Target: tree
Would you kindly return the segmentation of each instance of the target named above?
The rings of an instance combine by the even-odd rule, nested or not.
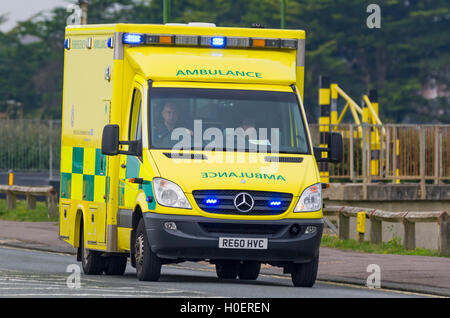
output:
[[[430,77],[437,78],[448,87],[449,71],[448,73],[450,38],[446,35],[450,21],[450,12],[446,1],[382,1],[381,6],[381,29],[371,29],[366,26],[367,14],[366,10],[371,1],[349,0],[342,1],[321,0],[288,1],[292,9],[288,9],[287,25],[307,29],[307,73],[306,92],[317,91],[317,78],[319,74],[326,74],[357,98],[372,88],[378,88],[382,115],[387,120],[397,122],[419,122],[425,119],[430,120],[429,116],[422,118],[418,114],[422,115],[421,109],[427,109],[431,103],[420,96],[420,90]],[[439,117],[444,122],[450,122],[450,118],[447,111],[447,117]],[[446,71],[440,71],[443,67]]]
[[[305,103],[311,122],[316,122],[318,115],[318,78],[320,74],[327,75],[358,101],[369,89],[378,88],[383,122],[437,122],[450,123],[449,91],[450,57],[450,38],[447,33],[450,28],[450,10],[446,0],[387,0],[378,2],[381,12],[381,28],[369,28],[366,23],[370,12],[366,11],[372,0],[286,0],[286,28],[306,30]],[[39,16],[19,24],[17,28],[7,34],[0,33],[0,111],[8,99],[23,103],[29,116],[59,117],[61,112],[64,28],[68,14],[64,8],[55,8],[49,16]],[[171,0],[171,22],[185,23],[194,21],[211,22],[219,26],[249,27],[255,22],[271,28],[280,28],[280,0]],[[162,0],[90,0],[88,17],[89,23],[162,23]],[[424,88],[433,84],[440,88],[444,95],[429,101],[424,98]],[[31,35],[39,40],[32,43],[24,43],[22,39]],[[0,22],[6,18],[0,15]]]

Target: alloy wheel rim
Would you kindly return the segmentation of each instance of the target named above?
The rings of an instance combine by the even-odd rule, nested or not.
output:
[[[136,264],[138,264],[141,266],[143,265],[144,253],[144,236],[142,233],[137,237],[135,245],[135,252],[136,250],[135,256]]]

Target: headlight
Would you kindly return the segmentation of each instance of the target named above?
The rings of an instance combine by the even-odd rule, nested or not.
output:
[[[319,183],[311,186],[305,189],[300,197],[296,206],[293,212],[311,212],[320,210],[322,207],[321,184]]]
[[[165,179],[159,178],[153,178],[153,186],[157,202],[161,205],[169,207],[182,208],[187,209],[191,209],[191,206],[184,193],[180,187],[176,184],[172,182]]]

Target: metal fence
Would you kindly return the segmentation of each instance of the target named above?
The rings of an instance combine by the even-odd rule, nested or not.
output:
[[[15,171],[49,171],[49,178],[59,175],[60,165],[61,124],[61,120],[35,120],[21,119],[17,120],[5,119],[0,119],[0,171],[7,171],[11,169]]]
[[[385,180],[390,182],[409,181],[431,182],[435,183],[450,182],[450,125],[371,125],[341,124],[330,129],[339,132],[343,135],[344,147],[344,158],[342,163],[336,164],[330,164],[330,176],[332,181],[351,182],[370,182],[378,180]],[[16,120],[0,119],[0,171],[49,171],[50,178],[59,176],[60,159],[61,120]],[[319,145],[319,124],[311,124],[311,132],[314,145]]]
[[[330,164],[330,178],[334,181],[369,182],[380,180],[384,180],[397,183],[401,180],[408,181],[432,182],[436,184],[450,181],[450,125],[400,125],[396,124],[378,125],[371,125],[341,124],[330,129],[339,132],[343,135],[344,149],[344,155],[343,162],[338,164]],[[319,125],[315,124],[310,126],[314,145],[319,145]]]

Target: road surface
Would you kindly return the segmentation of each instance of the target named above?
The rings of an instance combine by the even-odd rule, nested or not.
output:
[[[313,288],[294,288],[289,275],[261,274],[257,281],[227,280],[219,280],[216,275],[214,267],[206,263],[186,263],[163,266],[161,278],[158,282],[144,282],[138,281],[135,275],[135,269],[128,264],[125,275],[121,276],[89,276],[82,273],[77,277],[77,273],[81,267],[81,263],[76,262],[74,255],[70,255],[13,248],[0,247],[0,297],[124,297],[168,297],[173,298],[178,297],[201,298],[215,297],[248,298],[347,298],[358,297],[371,298],[423,297],[428,295],[423,295],[389,290],[371,289],[365,287],[342,284],[328,283],[318,281]]]

